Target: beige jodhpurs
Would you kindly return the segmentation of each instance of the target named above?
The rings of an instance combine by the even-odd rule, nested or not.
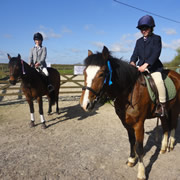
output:
[[[153,72],[155,73],[151,73],[151,75],[157,87],[159,95],[159,100],[161,103],[165,103],[166,101],[166,92],[164,82],[162,78],[162,74],[159,72]]]

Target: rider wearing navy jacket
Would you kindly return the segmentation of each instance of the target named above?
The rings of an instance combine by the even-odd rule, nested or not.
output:
[[[152,16],[148,15],[144,16],[139,19],[137,28],[140,30],[143,36],[137,40],[133,53],[130,60],[130,64],[136,66],[136,61],[137,63],[138,69],[140,72],[144,72],[147,68],[150,72],[153,78],[157,87],[159,95],[159,100],[161,104],[161,106],[157,109],[156,113],[161,116],[165,116],[165,108],[166,96],[166,92],[164,84],[161,73],[163,69],[163,66],[159,58],[161,53],[162,46],[161,37],[153,33],[153,30],[155,26],[155,24],[154,20]]]

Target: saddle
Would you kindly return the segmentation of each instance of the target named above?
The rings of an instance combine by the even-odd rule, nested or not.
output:
[[[143,74],[148,91],[151,99],[153,103],[158,105],[160,103],[159,100],[159,96],[158,92],[157,87],[150,73],[146,72],[143,73]],[[172,100],[176,95],[176,90],[175,86],[173,82],[167,75],[167,72],[166,74],[164,70],[162,73],[162,77],[165,85],[166,93],[166,102]]]

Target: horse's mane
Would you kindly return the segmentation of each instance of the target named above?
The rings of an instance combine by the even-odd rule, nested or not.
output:
[[[121,89],[131,88],[134,85],[138,78],[140,74],[140,73],[137,69],[137,68],[131,65],[127,62],[125,61],[121,58],[119,59],[114,57],[110,54],[108,59],[110,62],[112,69],[112,81],[116,82]],[[88,56],[84,61],[84,63],[86,67],[90,65],[94,65],[102,67],[102,66],[107,65],[107,62],[103,57],[102,53],[96,52],[98,53]]]
[[[13,64],[11,65],[16,64],[22,69],[22,65],[24,66],[25,76],[22,76],[26,79],[30,79],[28,80],[35,79],[33,78],[38,76],[42,78],[43,78],[43,75],[36,70],[35,68],[31,67],[28,63],[23,60],[22,61],[16,57],[12,57],[9,63],[10,64],[8,65]],[[23,61],[23,65],[22,63]]]

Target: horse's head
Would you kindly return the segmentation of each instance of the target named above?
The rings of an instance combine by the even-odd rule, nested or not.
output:
[[[9,65],[10,77],[9,82],[14,85],[17,83],[18,78],[20,78],[22,74],[22,70],[21,59],[21,55],[20,57],[19,53],[17,57],[14,57],[10,58],[12,57],[8,54],[7,54],[9,61]]]
[[[102,53],[93,54],[91,51],[88,51],[88,56],[85,60],[84,62],[86,67],[84,71],[85,81],[84,85],[82,89],[83,90],[82,93],[80,100],[80,104],[82,108],[86,111],[91,111],[94,107],[95,104],[100,97],[102,93],[104,85],[105,78],[106,78],[108,73],[107,62],[110,55],[109,56],[109,51],[105,46],[102,51]]]

